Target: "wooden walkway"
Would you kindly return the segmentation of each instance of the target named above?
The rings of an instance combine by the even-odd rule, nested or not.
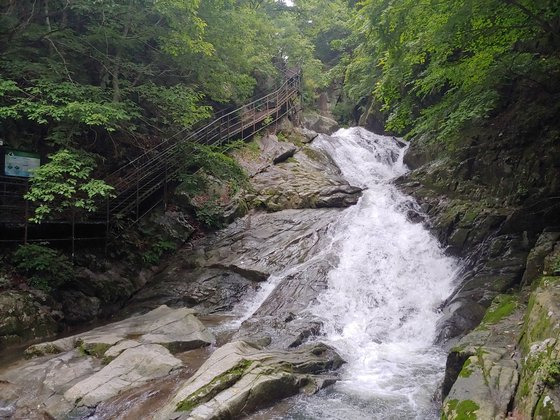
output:
[[[106,238],[112,224],[117,222],[121,225],[135,223],[157,206],[166,203],[168,186],[176,177],[181,168],[182,145],[189,143],[198,143],[208,145],[221,145],[234,140],[245,140],[278,121],[293,110],[301,93],[301,72],[297,70],[288,72],[282,85],[276,90],[231,112],[226,113],[208,124],[187,134],[183,137],[176,135],[138,157],[105,178],[106,182],[115,188],[115,196],[98,206],[99,210],[94,214],[67,215],[59,220],[52,220],[41,225],[58,225],[54,230],[61,230],[60,225],[68,225],[68,234],[37,237],[30,235],[30,225],[28,219],[33,205],[23,198],[29,187],[29,179],[0,176],[0,243],[42,241],[66,241],[74,243],[81,240],[98,240]],[[92,234],[79,234],[78,229],[94,232]]]

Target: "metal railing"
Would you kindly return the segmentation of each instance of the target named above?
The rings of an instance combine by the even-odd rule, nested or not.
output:
[[[205,125],[180,138],[176,135],[166,140],[115,171],[105,178],[106,182],[115,188],[115,196],[99,206],[99,210],[92,214],[79,216],[81,221],[107,224],[107,234],[111,223],[115,218],[126,219],[134,223],[154,208],[167,200],[167,187],[170,182],[176,179],[181,167],[182,156],[185,144],[196,143],[207,145],[222,145],[236,139],[244,140],[275,123],[292,111],[301,93],[302,76],[299,70],[287,71],[281,86],[276,90],[239,108],[224,114]],[[25,241],[27,241],[27,220],[31,211],[30,203],[23,198],[29,187],[27,179],[0,177],[0,223],[20,222],[25,224]],[[66,217],[66,222],[74,225],[76,216]]]

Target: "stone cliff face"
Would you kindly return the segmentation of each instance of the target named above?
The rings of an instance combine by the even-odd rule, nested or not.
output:
[[[534,358],[545,357],[553,372],[558,366],[559,330],[553,318],[557,315],[555,299],[557,277],[544,281],[542,277],[560,274],[560,154],[555,116],[544,113],[539,127],[520,118],[507,117],[521,113],[503,114],[492,123],[474,130],[443,153],[443,147],[423,139],[413,141],[405,160],[413,170],[400,180],[401,187],[419,200],[424,214],[410,215],[428,224],[449,251],[463,260],[462,279],[444,307],[439,341],[451,348],[443,391],[444,403],[444,417],[471,418],[502,418],[513,412],[528,418],[553,418],[541,413],[558,413],[559,404],[557,380],[543,380],[543,373],[532,367]],[[542,302],[540,309],[543,321],[554,326],[536,334],[530,334],[537,317],[535,301]]]

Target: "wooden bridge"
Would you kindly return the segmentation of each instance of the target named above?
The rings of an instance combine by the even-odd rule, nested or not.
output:
[[[194,143],[209,145],[222,145],[233,140],[245,140],[278,121],[295,109],[301,94],[301,85],[302,79],[300,70],[287,71],[281,86],[276,90],[239,108],[227,113],[182,137],[176,135],[141,155],[105,178],[105,182],[115,187],[115,196],[98,206],[98,211],[94,213],[82,213],[67,215],[59,220],[49,220],[39,225],[31,224],[28,220],[33,210],[33,204],[23,198],[30,186],[29,179],[23,178],[0,176],[0,243],[54,241],[72,242],[72,249],[78,241],[105,240],[113,224],[117,221],[121,224],[135,223],[157,206],[166,202],[169,184],[176,179],[180,170],[185,144]],[[33,233],[40,230],[39,236]]]

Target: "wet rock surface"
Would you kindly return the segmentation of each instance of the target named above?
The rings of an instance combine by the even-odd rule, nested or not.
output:
[[[216,351],[209,359],[177,393],[167,405],[157,414],[156,418],[183,418],[200,419],[221,418],[225,417],[234,418],[250,413],[277,400],[302,392],[311,394],[336,381],[336,377],[322,375],[337,369],[343,363],[339,356],[330,347],[320,344],[310,345],[291,352],[261,349],[242,341],[237,341],[225,345]]]
[[[250,176],[250,180],[253,192],[247,196],[247,201],[252,202],[254,206],[266,209],[268,211],[277,211],[287,209],[333,207],[346,207],[356,204],[361,195],[361,189],[350,185],[342,176],[340,170],[328,155],[305,144],[302,140],[312,136],[307,130],[301,135],[292,128],[288,133],[285,141],[279,141],[278,137],[271,135],[258,139],[250,146],[235,152],[235,157]],[[291,141],[301,144],[301,147],[296,147]]]
[[[483,316],[482,322],[472,331],[462,338],[449,352],[445,378],[442,389],[444,399],[443,412],[448,419],[469,415],[479,419],[527,418],[557,418],[560,414],[559,385],[560,373],[560,286],[558,274],[555,268],[560,260],[560,243],[555,232],[544,232],[530,253],[523,278],[527,281],[526,287],[514,294],[498,295]]]
[[[283,141],[275,136],[266,136],[237,156],[251,176],[252,200],[260,203],[259,208],[236,220],[224,229],[192,242],[175,253],[155,274],[147,273],[140,278],[130,280],[119,271],[102,273],[84,272],[79,287],[65,295],[66,311],[76,321],[89,318],[102,311],[115,292],[114,306],[120,305],[122,296],[134,294],[123,314],[149,311],[81,334],[31,346],[25,353],[33,359],[1,373],[0,409],[17,417],[44,415],[56,418],[89,418],[114,412],[112,404],[129,413],[137,412],[129,406],[131,401],[151,401],[149,410],[153,418],[219,418],[245,415],[285,397],[300,393],[312,394],[336,381],[335,371],[343,362],[334,350],[323,344],[309,341],[320,333],[321,323],[306,312],[308,307],[327,286],[327,272],[338,262],[328,246],[331,242],[329,235],[345,207],[355,204],[361,196],[361,189],[349,185],[330,156],[307,145],[318,135],[313,131],[286,126],[284,130],[292,141]],[[215,316],[229,314],[241,319],[232,332],[219,340],[220,347],[215,350],[216,337],[196,318],[196,313]],[[172,240],[181,241],[181,235],[192,236],[192,227],[178,213],[158,215],[156,222],[165,227]],[[253,310],[240,304],[256,296],[266,280],[276,288]],[[211,357],[201,366],[187,355],[203,347],[208,348],[202,358]],[[95,280],[88,287],[87,278]],[[124,280],[111,283],[117,277]]]
[[[147,308],[162,304],[168,304],[172,306],[192,306],[204,313],[212,313],[231,309],[245,297],[255,293],[259,283],[297,263],[309,259],[321,251],[327,240],[329,225],[335,221],[340,214],[338,209],[307,209],[303,210],[287,210],[274,213],[255,212],[239,219],[226,228],[197,242],[193,249],[185,249],[178,252],[144,290],[137,294],[130,306]]]
[[[25,418],[46,415],[56,418],[65,418],[72,412],[79,413],[117,395],[122,392],[143,384],[153,379],[165,376],[184,364],[171,354],[210,345],[215,339],[189,309],[172,309],[162,306],[146,314],[133,317],[78,335],[32,346],[26,352],[28,356],[35,358],[6,370],[0,376],[0,399],[1,409],[19,418]]]

